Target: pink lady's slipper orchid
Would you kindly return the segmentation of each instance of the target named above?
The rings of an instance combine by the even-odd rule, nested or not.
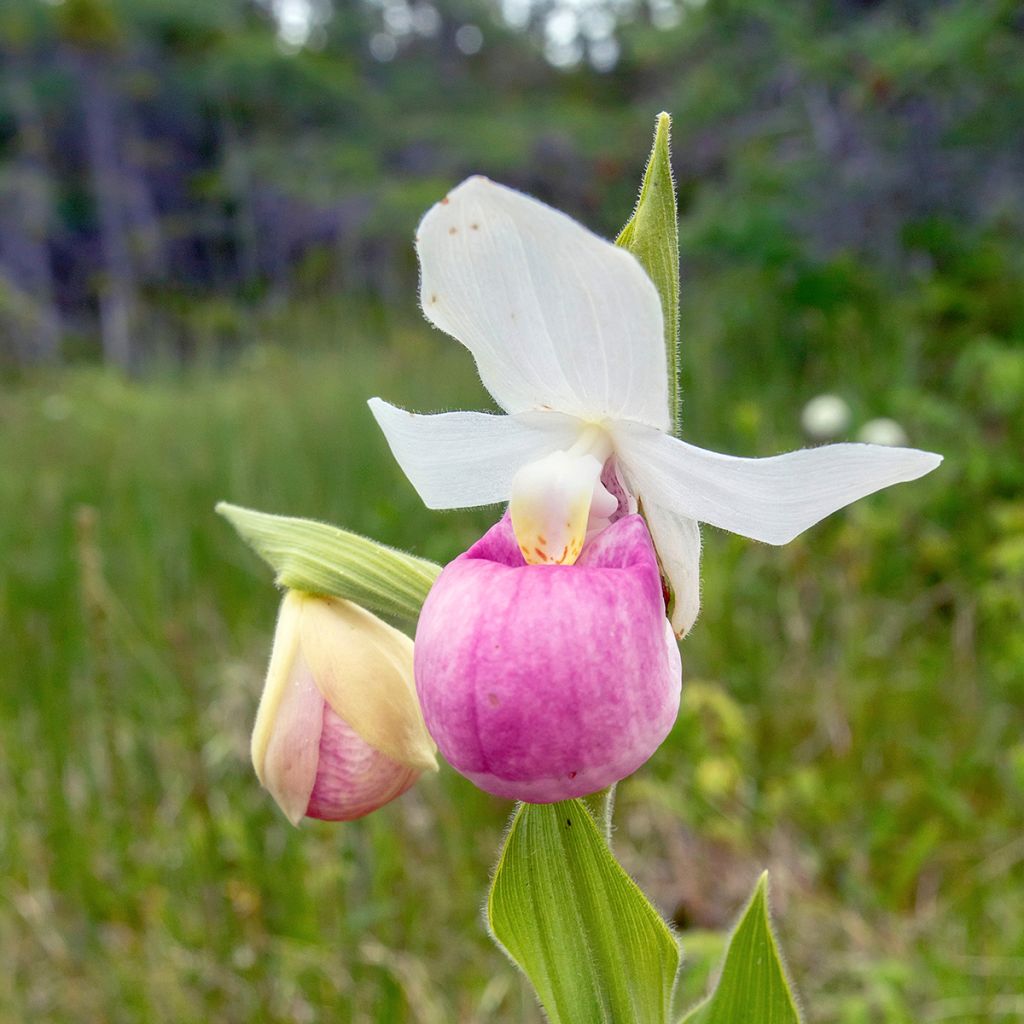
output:
[[[413,684],[413,643],[408,637],[351,602],[288,591],[281,605],[269,669],[252,736],[252,758],[257,775],[294,825],[304,816],[337,822],[362,817],[405,792],[425,770],[436,770],[435,745],[426,731]]]
[[[672,593],[671,627],[678,636],[690,630],[699,609],[700,521],[780,545],[846,504],[886,486],[919,477],[939,464],[940,456],[911,449],[845,443],[754,460],[708,452],[672,437],[661,305],[656,288],[632,254],[590,233],[565,215],[507,188],[474,176],[427,212],[418,232],[422,309],[429,320],[471,350],[483,382],[507,416],[465,412],[416,416],[374,398],[369,404],[397,459],[429,508],[454,508],[509,501],[509,516],[442,572],[422,609],[416,642],[416,682],[428,727],[448,761],[487,791],[531,801],[552,801],[591,792],[629,774],[653,753],[671,726],[679,698],[679,658],[668,626],[658,564]]]

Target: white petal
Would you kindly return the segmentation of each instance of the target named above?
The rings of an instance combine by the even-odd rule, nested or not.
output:
[[[571,446],[585,427],[579,421],[553,413],[526,414],[519,416],[494,415],[472,412],[456,412],[428,415],[410,413],[373,397],[368,403],[399,464],[427,506],[434,509],[473,507],[508,500],[514,474],[523,465],[559,449]]]
[[[701,538],[697,522],[654,503],[644,501],[643,512],[651,534],[663,573],[667,577],[674,594],[671,624],[676,635],[681,637],[692,628],[700,609],[700,573]]]
[[[644,504],[651,502],[682,515],[778,546],[787,542],[834,511],[887,486],[919,478],[941,464],[941,456],[920,450],[859,444],[840,444],[801,450],[761,459],[739,458],[706,451],[639,425],[619,424],[614,431],[617,450]]]
[[[666,359],[660,301],[654,285],[633,255],[598,237],[563,214],[527,196],[478,176],[463,182],[425,215],[417,234],[417,246],[421,267],[421,304],[426,317],[473,352],[482,381],[501,406],[511,413],[549,408],[588,420],[629,419],[667,430],[669,423]]]

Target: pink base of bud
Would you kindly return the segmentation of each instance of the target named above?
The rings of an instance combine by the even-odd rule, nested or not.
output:
[[[348,821],[363,817],[404,793],[418,780],[421,770],[395,761],[365,742],[324,702],[323,725],[320,740],[316,779],[305,814],[309,817],[329,821]]]

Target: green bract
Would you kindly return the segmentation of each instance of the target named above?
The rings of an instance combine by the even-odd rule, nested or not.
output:
[[[679,249],[676,194],[670,159],[671,116],[663,112],[658,116],[653,144],[643,178],[636,206],[633,213],[616,240],[616,244],[627,249],[637,258],[656,286],[662,305],[668,374],[669,396],[673,433],[679,435]]]
[[[683,1018],[680,1024],[800,1024],[802,1019],[789,984],[769,919],[767,896],[767,872],[761,876],[750,902],[730,939],[719,981],[712,995]]]
[[[215,509],[228,520],[251,548],[276,571],[276,582],[284,587],[309,593],[344,598],[373,611],[411,619],[416,618],[430,588],[440,571],[440,566],[348,531],[312,520],[266,514],[220,501]]]
[[[661,1024],[670,1020],[672,995],[680,960],[678,944],[664,921],[614,858],[585,804],[577,799],[553,804],[519,804],[495,873],[487,905],[488,922],[494,939],[529,977],[552,1024]]]

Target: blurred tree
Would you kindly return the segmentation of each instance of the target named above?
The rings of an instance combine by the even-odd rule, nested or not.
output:
[[[3,57],[3,86],[9,121],[10,155],[6,163],[0,163],[0,323],[6,324],[16,356],[24,363],[51,362],[59,356],[60,318],[56,305],[54,280],[48,246],[53,214],[53,180],[49,161],[47,131],[35,93],[30,47],[34,34],[29,11],[17,3],[0,12],[0,53]]]
[[[124,123],[119,108],[121,99],[110,76],[122,61],[123,37],[115,11],[106,0],[67,0],[57,8],[57,26],[61,52],[59,59],[71,77],[80,106],[82,131],[98,228],[104,270],[96,288],[104,361],[127,371],[136,361],[135,342],[141,324],[136,276],[128,235],[129,229],[125,197],[128,186],[122,154],[125,137]]]
[[[0,269],[7,320],[19,308],[17,360],[57,353],[60,328],[99,339],[105,360],[133,367],[168,349],[186,356],[193,349],[191,318],[209,301],[240,311],[300,294],[357,294],[390,302],[404,295],[415,273],[409,238],[412,223],[438,195],[467,172],[487,172],[574,213],[611,235],[632,203],[632,181],[654,111],[673,110],[688,274],[729,261],[792,277],[843,256],[885,266],[897,279],[930,266],[914,225],[940,221],[974,230],[1000,222],[1013,238],[1024,232],[1024,65],[1018,60],[1024,25],[1012,1],[803,0],[781,5],[762,0],[371,0],[231,0],[213,5],[202,0],[10,0],[2,7],[5,91],[0,101],[0,174],[4,183]]]

